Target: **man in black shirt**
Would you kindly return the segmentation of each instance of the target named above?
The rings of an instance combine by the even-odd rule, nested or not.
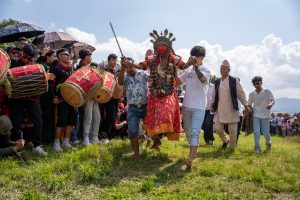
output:
[[[34,125],[33,130],[33,140],[32,140],[34,147],[33,152],[37,153],[42,156],[47,156],[47,152],[45,152],[41,144],[42,142],[42,124],[43,124],[40,104],[40,100],[39,96],[31,96],[24,98],[10,99],[10,103],[11,119],[13,126],[12,137],[16,140],[22,139],[22,128],[21,126],[24,120],[24,108],[28,114]],[[37,58],[38,54],[36,47],[32,44],[26,44],[23,49],[22,48],[23,53],[22,57],[18,60],[14,60],[11,64],[11,68],[28,65],[30,64],[34,64]]]
[[[101,110],[101,118],[102,120],[100,130],[101,133],[99,135],[101,139],[101,144],[106,144],[110,141],[107,139],[111,139],[114,137],[111,133],[113,126],[114,126],[117,115],[118,109],[119,99],[116,99],[112,98],[111,100],[106,103],[102,104],[100,104]],[[117,72],[116,68],[117,62],[117,56],[114,54],[110,54],[108,57],[108,65],[104,66],[102,66],[104,70],[105,70],[117,76]]]
[[[70,136],[73,129],[76,124],[77,120],[77,114],[74,107],[69,104],[65,101],[63,99],[59,89],[55,89],[53,92],[53,98],[52,102],[57,105],[57,117],[56,132],[54,144],[54,150],[58,152],[62,150],[60,143],[60,136],[63,128],[65,128],[65,136],[62,145],[63,149],[72,149],[72,147],[69,143]],[[59,64],[53,67],[53,72],[55,76],[55,83],[57,87],[60,84],[64,83],[71,74],[71,66],[69,66],[70,62],[70,55],[67,49],[60,49],[56,52]]]

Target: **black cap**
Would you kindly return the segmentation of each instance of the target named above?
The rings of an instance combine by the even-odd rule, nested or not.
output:
[[[58,49],[56,52],[57,56],[61,53],[63,52],[67,52],[70,53],[68,49],[64,48],[60,48],[62,49]]]
[[[24,54],[24,55],[34,57],[38,55],[38,51],[35,45],[31,44],[26,44],[22,49],[22,50]]]
[[[79,51],[79,55],[80,59],[84,59],[86,56],[91,55],[93,54],[88,50],[86,49],[82,49]]]
[[[16,46],[9,46],[8,48],[7,46],[6,52],[9,52],[13,50],[17,50],[20,51],[21,49]]]

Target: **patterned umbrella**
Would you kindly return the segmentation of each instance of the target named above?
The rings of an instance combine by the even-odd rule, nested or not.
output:
[[[9,25],[1,29],[0,30],[0,43],[12,42],[17,41],[20,37],[24,37],[29,38],[37,36],[42,34],[46,31],[41,28],[35,25],[31,24],[23,23],[18,23],[20,24],[10,25]]]
[[[66,33],[62,32],[48,32],[35,38],[32,43],[36,45],[39,49],[42,49],[46,46],[50,46],[51,49],[56,49],[63,48],[65,45],[70,44],[77,42],[76,39],[75,39]]]
[[[92,46],[88,44],[81,42],[76,42],[72,44],[68,44],[64,46],[64,48],[71,49],[74,54],[75,58],[78,59],[79,57],[79,51],[82,49],[87,49],[92,52],[95,51],[95,47]]]

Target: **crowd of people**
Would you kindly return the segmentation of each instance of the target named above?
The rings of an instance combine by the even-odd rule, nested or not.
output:
[[[239,79],[230,74],[231,64],[225,59],[220,65],[220,78],[214,79],[208,66],[204,64],[206,49],[202,46],[195,46],[191,48],[189,60],[185,63],[173,50],[172,43],[175,39],[167,30],[160,34],[155,31],[149,34],[152,38],[153,50],[146,51],[145,60],[137,63],[133,59],[126,57],[121,58],[120,65],[117,64],[118,58],[115,54],[108,55],[107,62],[99,64],[92,62],[92,52],[87,49],[79,50],[79,64],[75,64],[77,60],[73,60],[72,49],[62,48],[57,50],[46,48],[41,52],[32,44],[28,43],[26,38],[20,38],[16,46],[11,46],[6,49],[11,61],[10,68],[39,63],[43,66],[47,73],[48,91],[40,96],[30,96],[23,98],[8,98],[5,87],[1,84],[0,111],[0,152],[2,156],[15,154],[23,149],[27,144],[36,153],[42,156],[48,156],[42,144],[51,143],[55,152],[72,149],[74,145],[81,143],[85,146],[92,144],[106,144],[115,137],[130,138],[134,158],[139,157],[141,140],[147,139],[147,144],[152,143],[151,149],[159,151],[162,137],[166,136],[169,140],[179,140],[183,125],[187,140],[190,146],[190,151],[188,157],[181,170],[190,169],[196,156],[199,145],[201,128],[204,132],[204,139],[207,145],[215,145],[214,131],[223,142],[222,149],[236,150],[240,131],[254,132],[254,151],[260,154],[261,150],[259,138],[262,132],[265,139],[267,152],[271,150],[271,141],[270,134],[288,135],[296,123],[296,118],[286,118],[280,114],[271,116],[271,109],[275,102],[271,91],[262,87],[263,81],[262,77],[256,76],[251,79],[254,89],[247,98]],[[103,70],[112,74],[120,85],[124,88],[124,96],[118,99],[112,98],[107,102],[100,104],[93,99],[86,101],[82,107],[74,107],[63,98],[60,87],[74,72],[86,66]],[[181,85],[185,85],[185,93],[181,108],[180,106],[176,89]],[[28,123],[32,125],[27,128]]]

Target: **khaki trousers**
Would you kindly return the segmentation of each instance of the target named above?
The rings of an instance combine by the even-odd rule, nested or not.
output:
[[[234,149],[236,148],[237,134],[238,123],[228,123],[228,125],[229,137],[224,131],[224,124],[218,121],[216,122],[215,123],[215,130],[221,139],[224,143],[228,143],[229,141],[229,147],[230,149]]]

